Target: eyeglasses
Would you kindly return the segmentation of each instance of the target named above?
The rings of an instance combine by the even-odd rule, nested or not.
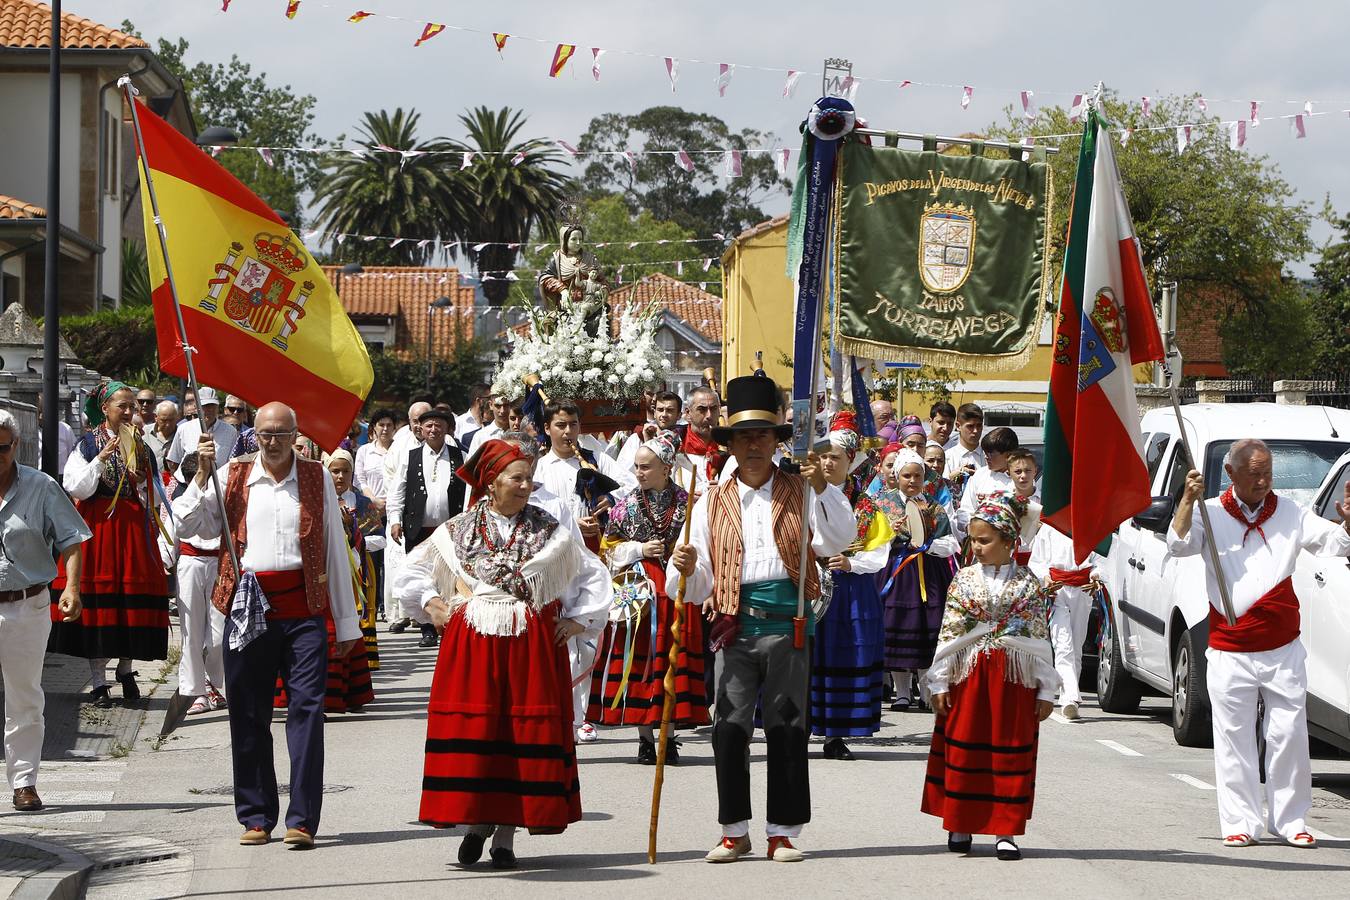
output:
[[[138,398],[135,402],[141,405],[150,405],[155,402],[155,398]]]
[[[0,455],[6,454],[10,452],[14,446],[14,442],[0,444]]]
[[[244,412],[247,407],[239,406],[232,406],[228,405],[224,407],[226,412]]]
[[[256,438],[261,442],[284,441],[292,438],[298,433],[294,430],[276,432],[266,431],[255,431]]]

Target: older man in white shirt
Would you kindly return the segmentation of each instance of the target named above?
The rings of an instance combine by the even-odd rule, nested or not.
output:
[[[285,844],[310,848],[320,825],[324,765],[323,717],[329,643],[326,619],[333,620],[336,656],[343,657],[361,637],[349,565],[349,550],[332,479],[319,462],[300,458],[293,449],[298,430],[294,411],[280,402],[261,407],[255,420],[260,449],[257,459],[235,461],[217,471],[233,547],[241,552],[237,571],[229,549],[220,555],[220,575],[212,598],[215,608],[228,616],[225,661],[236,813],[244,829],[241,845],[267,844],[280,814],[271,740],[272,699],[278,673],[284,673],[288,697],[286,732],[291,766]],[[207,436],[198,444],[199,470],[190,486],[173,504],[180,521],[180,536],[213,536],[222,532],[221,502],[206,483],[217,449]]]
[[[1194,506],[1204,493],[1204,479],[1197,471],[1190,472],[1167,537],[1168,552],[1175,558],[1200,554],[1207,540],[1216,542],[1221,572],[1215,572],[1209,553],[1203,555],[1210,603],[1207,683],[1212,712],[1216,782],[1221,836],[1226,847],[1244,847],[1257,843],[1268,824],[1276,837],[1300,848],[1317,845],[1305,822],[1312,803],[1306,707],[1307,693],[1306,654],[1299,637],[1301,616],[1292,578],[1301,551],[1323,556],[1350,556],[1350,483],[1346,486],[1344,502],[1335,505],[1342,524],[1334,524],[1272,491],[1273,469],[1269,447],[1257,439],[1234,441],[1224,463],[1232,484],[1219,497],[1204,501],[1213,535],[1206,533],[1203,518],[1194,516]],[[1264,703],[1265,783],[1262,789],[1257,741],[1258,700]],[[1230,626],[1221,610],[1220,577],[1227,583],[1236,622]]]
[[[185,456],[194,452],[204,434],[211,438],[216,453],[216,469],[223,466],[231,459],[239,434],[238,430],[219,417],[220,402],[216,391],[208,386],[200,389],[197,401],[200,416],[179,423],[164,455],[166,469],[174,474]],[[178,481],[186,483],[187,479],[175,475]]]
[[[419,606],[404,604],[393,594],[392,583],[405,555],[402,543],[390,540],[386,545],[384,559],[385,575],[383,596],[390,633],[402,633],[412,621],[429,622]],[[390,485],[399,478],[400,465],[406,462],[409,451],[421,443],[420,417],[432,408],[432,403],[425,401],[415,401],[409,406],[407,423],[396,432],[388,451],[384,454],[383,477],[386,498]]]

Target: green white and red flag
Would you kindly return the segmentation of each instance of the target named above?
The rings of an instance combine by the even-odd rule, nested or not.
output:
[[[1109,136],[1094,109],[1085,126],[1072,201],[1047,406],[1041,518],[1073,539],[1076,558],[1080,563],[1122,522],[1150,504],[1150,487],[1142,450],[1132,366],[1164,359],[1164,350],[1139,250]]]

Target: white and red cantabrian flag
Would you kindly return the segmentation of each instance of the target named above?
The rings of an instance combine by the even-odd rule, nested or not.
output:
[[[1071,210],[1046,415],[1042,518],[1074,540],[1076,560],[1082,561],[1122,522],[1150,504],[1150,485],[1143,457],[1132,366],[1164,359],[1164,349],[1110,138],[1095,110],[1089,113],[1082,141]]]

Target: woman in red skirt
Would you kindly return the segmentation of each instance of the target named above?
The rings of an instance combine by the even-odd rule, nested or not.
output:
[[[611,598],[609,576],[601,563],[546,511],[528,503],[533,487],[533,462],[520,448],[499,439],[486,441],[458,473],[473,490],[470,508],[435,530],[407,559],[395,578],[395,597],[423,606],[442,635],[430,697],[420,820],[436,826],[468,825],[457,856],[463,866],[477,862],[490,835],[493,868],[515,868],[513,841],[517,826],[535,833],[559,833],[582,816],[572,716],[572,691],[567,641],[584,630],[583,619],[604,614]]]
[[[51,616],[53,624],[48,644],[49,651],[88,659],[91,671],[91,700],[100,707],[112,705],[105,671],[110,658],[118,658],[116,673],[125,703],[140,700],[132,660],[162,660],[168,658],[168,582],[159,551],[153,458],[133,421],[135,390],[118,380],[100,384],[89,397],[84,411],[93,430],[78,441],[66,464],[62,483],[94,535],[84,544],[84,562],[80,580],[85,612],[77,621],[67,622],[56,604],[67,582],[63,565],[51,587]]]
[[[970,519],[969,534],[977,564],[961,569],[950,586],[937,651],[928,676],[936,716],[921,810],[942,819],[951,852],[969,853],[973,834],[995,834],[999,860],[1018,860],[1022,854],[1015,840],[1032,816],[1039,723],[1051,713],[1059,681],[1048,636],[1046,591],[1031,571],[1014,563],[1012,554],[1027,508],[1022,498],[1000,493],[985,499]]]
[[[593,673],[588,721],[608,725],[637,725],[639,734],[638,763],[655,766],[657,755],[653,728],[660,725],[664,702],[664,679],[668,666],[675,603],[666,590],[665,567],[684,526],[689,494],[670,479],[678,437],[668,430],[641,445],[634,458],[638,487],[621,497],[611,510],[601,548],[612,572],[621,579],[648,578],[653,590],[627,590],[629,597],[648,594],[646,605],[629,609],[615,599],[617,613],[601,641],[602,652]],[[702,623],[695,609],[686,614],[675,676],[675,704],[671,721],[678,726],[693,727],[710,723],[705,694]],[[666,763],[679,764],[678,742],[668,742]]]

